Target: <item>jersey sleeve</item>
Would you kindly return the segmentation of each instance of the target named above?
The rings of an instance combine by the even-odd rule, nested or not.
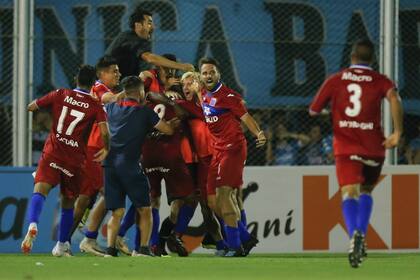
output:
[[[108,92],[112,93],[113,92],[109,90],[106,86],[102,85],[97,85],[99,86],[95,86],[93,91],[96,96],[98,97],[99,101],[101,101],[104,94]]]
[[[196,105],[192,102],[189,102],[185,100],[176,100],[176,102],[190,114],[192,118],[204,119],[204,115],[201,107],[200,107]]]
[[[386,97],[388,91],[392,89],[397,89],[397,87],[395,83],[391,80],[390,79],[385,77],[384,81],[383,82],[383,97]]]
[[[225,107],[231,111],[236,117],[240,118],[247,113],[247,110],[244,104],[246,103],[244,101],[239,94],[235,93],[228,93],[224,98],[224,103],[223,101],[224,107]]]
[[[148,41],[144,39],[139,38],[135,45],[136,56],[139,57],[141,57],[142,54],[147,52],[151,52],[151,43]]]
[[[323,84],[314,98],[309,108],[310,111],[315,113],[319,113],[325,108],[329,101],[330,101],[333,90],[333,85],[332,87],[333,82],[333,78],[328,78]]]
[[[36,103],[38,107],[43,108],[51,106],[54,102],[55,98],[60,94],[60,90],[58,88],[57,90],[49,92],[49,93],[40,98],[36,100]]]

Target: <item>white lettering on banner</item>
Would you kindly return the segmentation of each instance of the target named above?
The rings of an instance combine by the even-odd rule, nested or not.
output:
[[[351,72],[344,72],[342,75],[341,79],[344,80],[348,80],[358,82],[370,82],[374,79],[371,76],[367,75],[357,75]]]
[[[68,170],[58,165],[54,162],[51,162],[49,166],[55,169],[57,169],[61,171],[66,175],[70,177],[72,177],[75,175],[73,174]]]
[[[84,108],[89,108],[89,104],[84,102],[78,101],[69,96],[66,96],[64,100],[64,102],[69,103],[69,104]]]
[[[162,167],[153,167],[151,168],[146,168],[144,169],[146,173],[158,172],[167,173],[171,170],[170,169]]]
[[[75,147],[79,147],[79,146],[78,142],[72,139],[68,139],[64,137],[60,136],[60,134],[56,134],[56,136],[57,140],[69,146]]]
[[[365,122],[350,121],[344,120],[340,120],[339,123],[339,127],[342,128],[355,128],[365,130],[373,130],[374,128],[374,123],[372,122],[365,123]]]
[[[208,117],[207,115],[205,118],[207,123],[214,123],[218,121],[218,116],[214,116]]]

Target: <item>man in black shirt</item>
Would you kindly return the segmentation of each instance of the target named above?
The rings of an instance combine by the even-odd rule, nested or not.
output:
[[[121,78],[132,75],[138,76],[140,72],[151,68],[149,64],[185,71],[194,71],[194,66],[191,64],[172,61],[151,52],[151,44],[150,40],[154,29],[152,15],[149,11],[143,10],[139,5],[131,15],[130,14],[129,25],[131,30],[120,33],[114,40],[105,53],[116,58],[122,76]]]

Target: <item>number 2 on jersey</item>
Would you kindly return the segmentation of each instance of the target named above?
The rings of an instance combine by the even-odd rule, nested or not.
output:
[[[164,104],[157,104],[154,108],[154,112],[157,114],[160,119],[164,119],[162,118],[165,116],[165,112],[166,108]]]
[[[85,113],[72,109],[71,108],[70,115],[75,117],[75,118],[69,125],[65,133],[67,135],[71,135],[73,132],[77,124],[82,120],[85,115]],[[57,126],[57,132],[61,134],[62,133],[64,120],[67,116],[68,108],[67,106],[63,106],[59,119]]]
[[[359,84],[352,83],[347,86],[347,91],[351,94],[349,100],[352,104],[352,109],[350,106],[346,107],[345,112],[346,115],[350,117],[355,117],[360,114],[361,108],[361,103],[360,99],[362,94],[362,90]]]

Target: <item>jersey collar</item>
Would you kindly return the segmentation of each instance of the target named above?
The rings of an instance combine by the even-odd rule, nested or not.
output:
[[[136,99],[130,98],[124,98],[123,100],[119,102],[120,105],[124,107],[131,107],[140,106],[140,104]]]
[[[214,87],[212,90],[206,92],[209,94],[212,95],[216,93],[222,86],[222,82],[219,81]]]
[[[363,69],[372,70],[372,66],[371,68],[368,64],[353,64],[348,68],[356,68]]]
[[[82,94],[89,95],[90,95],[90,92],[87,91],[78,87],[74,89],[72,90],[74,91]]]

